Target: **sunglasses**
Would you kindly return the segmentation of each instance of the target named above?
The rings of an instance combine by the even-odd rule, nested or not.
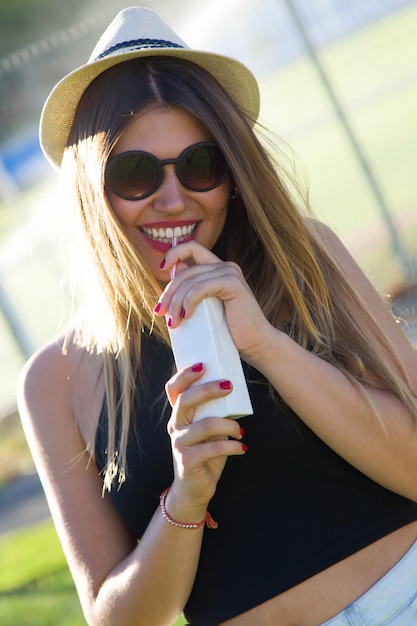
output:
[[[119,154],[109,160],[106,167],[106,183],[115,194],[122,198],[129,200],[141,200],[153,194],[161,184],[163,177],[163,166],[174,163],[177,177],[182,185],[189,190],[199,192],[209,191],[220,185],[225,179],[228,173],[228,165],[223,154],[217,145],[211,142],[201,142],[188,147],[176,158],[161,160],[149,153],[142,151],[130,151]]]

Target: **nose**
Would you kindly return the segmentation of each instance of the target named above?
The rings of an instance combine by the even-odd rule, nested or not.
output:
[[[187,207],[188,199],[186,189],[183,187],[176,174],[175,167],[173,164],[168,164],[163,167],[163,178],[161,184],[155,193],[155,196],[153,204],[156,209],[162,212],[179,213]]]

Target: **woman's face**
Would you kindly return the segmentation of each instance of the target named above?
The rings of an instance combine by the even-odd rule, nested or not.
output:
[[[111,205],[130,240],[146,259],[158,279],[167,281],[170,277],[159,266],[171,244],[172,234],[176,227],[182,229],[178,241],[194,240],[208,249],[213,247],[221,233],[226,219],[230,189],[229,176],[218,186],[211,190],[203,192],[189,191],[177,178],[174,163],[163,166],[163,178],[161,184],[152,195],[140,200],[127,200],[118,196],[110,189],[106,190]],[[111,157],[127,151],[137,150],[146,151],[161,160],[176,158],[186,148],[197,143],[211,140],[210,135],[196,119],[182,110],[174,107],[163,109],[150,109],[139,115],[129,124],[112,152]]]

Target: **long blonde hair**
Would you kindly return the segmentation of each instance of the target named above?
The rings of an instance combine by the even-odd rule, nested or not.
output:
[[[109,155],[126,126],[138,112],[146,108],[176,106],[188,112],[204,125],[227,159],[233,181],[239,192],[238,199],[231,200],[222,238],[228,259],[239,264],[267,319],[277,328],[284,328],[299,343],[344,372],[362,391],[369,382],[395,393],[417,419],[417,411],[411,387],[392,347],[321,241],[320,235],[307,223],[308,204],[297,193],[297,186],[282,160],[276,164],[275,157],[252,129],[254,120],[248,120],[209,74],[192,63],[167,57],[127,61],[103,73],[88,88],[80,103],[63,161],[62,171],[71,184],[73,202],[76,208],[101,300],[94,294],[94,303],[78,323],[77,342],[88,350],[95,350],[103,355],[108,421],[107,464],[104,481],[109,490],[115,478],[122,483],[126,475],[126,449],[136,382],[140,372],[141,333],[152,331],[161,341],[168,342],[165,321],[152,313],[162,288],[114,215],[105,194],[104,172]],[[366,328],[351,317],[352,305],[359,309]],[[383,350],[377,349],[369,336],[370,327]],[[387,363],[384,354],[393,355],[395,367]]]

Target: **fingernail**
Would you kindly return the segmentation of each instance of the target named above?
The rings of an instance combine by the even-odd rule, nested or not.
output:
[[[191,368],[193,372],[201,372],[203,368],[203,364],[200,362],[192,366],[192,368]]]
[[[182,308],[180,316],[182,319],[185,318],[186,314],[186,312],[184,308]]]
[[[248,446],[247,445],[242,443],[241,445],[242,447],[243,452],[246,452],[248,450]]]
[[[163,269],[165,265],[166,261],[165,257],[161,262],[159,266],[160,269]]]
[[[223,380],[225,381],[221,381],[219,384],[220,389],[225,390],[231,389],[232,387],[231,381],[229,380]]]
[[[172,325],[172,318],[170,315],[167,320],[167,326],[170,328]]]
[[[240,429],[240,433],[242,437],[245,435],[245,429],[241,427]]]
[[[159,301],[156,306],[154,308],[154,312],[157,313],[158,313],[161,307],[161,303]]]

